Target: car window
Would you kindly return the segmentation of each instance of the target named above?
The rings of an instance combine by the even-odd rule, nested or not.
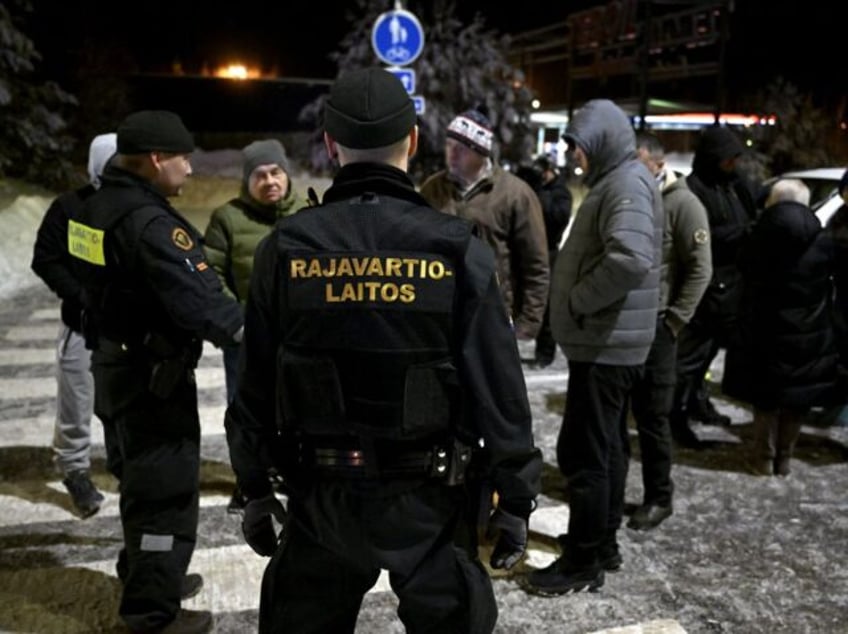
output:
[[[814,210],[823,205],[830,198],[837,193],[837,183],[833,181],[820,179],[802,179],[810,190],[810,207]]]

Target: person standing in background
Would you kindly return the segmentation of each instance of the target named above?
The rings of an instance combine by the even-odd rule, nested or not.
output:
[[[538,186],[534,188],[540,202],[544,218],[548,249],[550,270],[553,270],[562,237],[571,217],[572,203],[572,196],[563,178],[550,158],[545,156],[540,156],[534,162],[534,168],[539,174]],[[556,352],[556,343],[551,332],[550,319],[550,297],[548,297],[542,323],[536,339],[534,360],[536,367],[543,368],[551,364],[554,360]]]
[[[628,402],[643,370],[656,330],[663,228],[662,200],[653,176],[636,157],[635,135],[627,115],[609,100],[591,100],[574,115],[564,135],[576,164],[584,171],[589,189],[556,262],[551,291],[551,322],[553,333],[568,359],[568,381],[566,407],[557,443],[557,462],[569,485],[568,533],[561,538],[562,555],[548,567],[528,573],[525,587],[532,593],[549,596],[600,588],[605,582],[604,572],[618,570],[623,563],[616,540],[624,509],[624,495],[629,453],[627,422]]]
[[[544,220],[539,199],[525,182],[492,162],[494,135],[488,117],[478,110],[469,110],[453,118],[446,131],[445,152],[446,169],[431,175],[421,186],[420,193],[434,208],[470,221],[478,227],[482,237],[495,252],[501,293],[513,319],[516,338],[523,340],[535,339],[541,327],[547,303],[549,279],[548,251]]]
[[[755,475],[790,475],[791,459],[805,416],[812,406],[833,406],[838,396],[836,392],[838,353],[830,308],[834,259],[833,235],[825,231],[809,206],[810,192],[801,180],[781,179],[772,185],[763,211],[740,254],[740,267],[744,291],[740,315],[741,344],[739,348],[729,351],[726,363],[727,374],[739,377],[734,395],[753,404],[753,441],[748,450],[748,469]],[[734,372],[733,363],[742,363],[742,368]]]
[[[243,148],[243,175],[240,195],[213,211],[204,235],[204,250],[209,263],[218,275],[226,293],[234,297],[243,308],[246,302],[255,251],[258,244],[271,230],[278,219],[294,213],[307,202],[299,198],[290,177],[289,163],[283,145],[275,139],[255,141]],[[239,346],[225,346],[223,350],[227,398],[227,404],[231,403],[235,392],[239,350]],[[229,513],[238,513],[244,508],[245,500],[236,486],[227,508]]]
[[[677,337],[694,312],[708,284],[712,274],[708,219],[705,209],[698,199],[685,185],[685,181],[665,166],[665,150],[656,135],[640,132],[637,136],[637,150],[639,157],[655,178],[662,193],[664,224],[659,306],[655,335],[645,366],[645,372],[634,387],[631,398],[631,408],[636,421],[642,466],[643,502],[633,513],[627,526],[637,530],[647,530],[655,527],[672,514],[673,483],[671,477],[672,455],[669,415],[674,395]]]
[[[835,212],[828,221],[826,229],[834,241],[835,255],[834,280],[835,288],[833,309],[835,314],[834,319],[837,336],[837,344],[840,354],[841,374],[844,388],[841,392],[847,396],[842,400],[848,401],[848,170],[846,170],[839,183],[837,195],[841,196],[843,203]],[[848,402],[843,413],[848,414]]]
[[[94,402],[94,384],[90,368],[92,353],[86,348],[82,322],[85,294],[83,286],[73,273],[72,257],[68,252],[68,221],[77,218],[84,203],[100,186],[100,177],[107,162],[116,151],[116,134],[110,133],[96,136],[90,144],[88,160],[89,185],[60,195],[49,207],[38,230],[31,268],[61,300],[61,325],[57,345],[57,396],[53,443],[54,461],[64,477],[63,482],[78,513],[85,518],[97,513],[104,498],[90,479],[91,422]]]
[[[691,320],[681,332],[678,341],[677,376],[674,402],[670,419],[675,439],[685,445],[698,446],[697,437],[688,425],[690,420],[711,424],[730,424],[730,417],[718,413],[708,395],[705,376],[720,348],[727,348],[736,335],[739,306],[742,292],[741,277],[737,264],[739,251],[757,214],[752,185],[738,173],[736,164],[745,147],[735,133],[726,127],[712,126],[702,132],[693,158],[692,171],[686,178],[686,184],[706,208],[709,221],[713,276]]]
[[[282,144],[276,139],[257,140],[243,148],[243,176],[239,195],[213,211],[204,235],[204,250],[209,263],[218,275],[226,293],[235,298],[243,307],[246,301],[256,246],[271,230],[278,219],[295,212],[307,202],[299,197],[291,179],[289,162]],[[238,357],[238,347],[224,349],[224,356],[227,402],[231,403],[234,394]]]

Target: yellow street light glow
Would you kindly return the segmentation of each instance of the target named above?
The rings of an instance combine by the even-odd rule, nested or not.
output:
[[[260,77],[260,73],[257,69],[249,68],[242,64],[235,63],[218,68],[214,74],[218,77],[239,80],[251,79]]]

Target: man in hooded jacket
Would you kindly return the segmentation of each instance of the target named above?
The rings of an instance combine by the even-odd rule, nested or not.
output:
[[[703,204],[708,213],[713,271],[712,278],[690,322],[681,332],[678,343],[677,380],[674,403],[670,419],[672,434],[678,443],[687,446],[698,446],[699,442],[687,423],[690,419],[712,424],[729,424],[729,418],[718,413],[708,398],[704,377],[719,349],[728,346],[736,330],[742,292],[741,275],[737,265],[738,256],[756,214],[756,206],[752,187],[737,171],[737,161],[745,149],[736,134],[724,127],[713,126],[703,132],[695,153],[691,172],[685,182]]]
[[[618,570],[622,562],[615,536],[622,520],[628,451],[627,412],[631,389],[640,375],[654,338],[658,305],[663,223],[662,198],[651,173],[636,157],[635,134],[625,113],[610,100],[592,100],[577,112],[564,136],[591,189],[577,212],[568,237],[555,264],[551,296],[551,322],[553,333],[569,361],[567,403],[557,445],[558,465],[568,482],[570,511],[568,533],[561,538],[562,555],[548,567],[528,574],[527,590],[546,596],[596,589],[604,584],[604,570]]]
[[[88,162],[89,184],[81,188],[62,194],[49,207],[38,230],[31,267],[62,300],[61,311],[62,325],[60,329],[57,348],[57,379],[58,385],[53,445],[56,464],[64,476],[63,481],[80,516],[85,518],[97,513],[104,498],[90,478],[91,421],[94,401],[94,384],[90,369],[91,353],[86,347],[82,329],[82,318],[85,296],[83,286],[73,273],[72,258],[67,249],[69,221],[77,218],[85,202],[100,186],[100,178],[107,162],[116,151],[116,134],[110,133],[96,136],[91,142]]]

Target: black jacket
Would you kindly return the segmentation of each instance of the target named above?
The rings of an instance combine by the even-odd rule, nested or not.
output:
[[[549,251],[557,251],[564,232],[570,220],[572,208],[572,196],[562,177],[558,176],[547,183],[541,184],[535,189],[541,204],[544,218]]]
[[[87,185],[76,190],[64,193],[55,199],[47,210],[37,233],[31,268],[62,301],[61,314],[63,323],[75,332],[81,332],[81,314],[85,303],[83,286],[73,273],[73,259],[68,252],[67,232],[69,219],[76,219],[83,208],[84,201],[96,191],[92,185]]]
[[[783,202],[766,209],[754,228],[740,258],[744,287],[740,326],[745,344],[742,349],[747,358],[740,361],[748,366],[745,371],[729,367],[726,372],[746,380],[747,385],[728,386],[733,394],[763,408],[784,407],[806,408],[831,403],[835,394],[837,358],[830,303],[834,251],[832,237],[823,231],[818,220],[808,207],[795,202]],[[729,354],[727,365],[739,362]]]
[[[393,419],[390,411],[381,413],[375,401],[391,404],[414,362],[447,358],[456,369],[463,405],[458,433],[470,440],[484,439],[492,479],[507,507],[526,513],[539,488],[541,457],[533,445],[530,410],[515,340],[497,284],[492,250],[474,236],[467,221],[430,209],[403,171],[384,165],[361,163],[342,167],[320,206],[305,209],[279,222],[276,230],[258,246],[246,309],[245,336],[238,391],[225,419],[232,463],[240,483],[249,499],[268,493],[266,448],[275,446],[281,412],[289,407],[278,389],[279,363],[295,353],[311,359],[331,357],[342,384],[346,415],[351,425],[381,425]],[[382,261],[369,273],[337,274],[343,260],[353,262]],[[421,262],[443,262],[426,274]],[[414,262],[413,269],[397,268],[399,261]],[[368,405],[369,417],[363,420],[363,404]],[[384,439],[393,437],[391,429],[384,429]]]
[[[102,187],[88,199],[80,215],[80,224],[103,232],[104,265],[96,264],[75,257],[96,327],[98,337],[138,345],[150,332],[161,335],[177,346],[202,338],[220,346],[233,343],[233,336],[242,326],[241,311],[236,301],[224,295],[218,277],[206,261],[199,232],[172,207],[164,197],[143,180],[118,168],[107,166],[102,177]]]

